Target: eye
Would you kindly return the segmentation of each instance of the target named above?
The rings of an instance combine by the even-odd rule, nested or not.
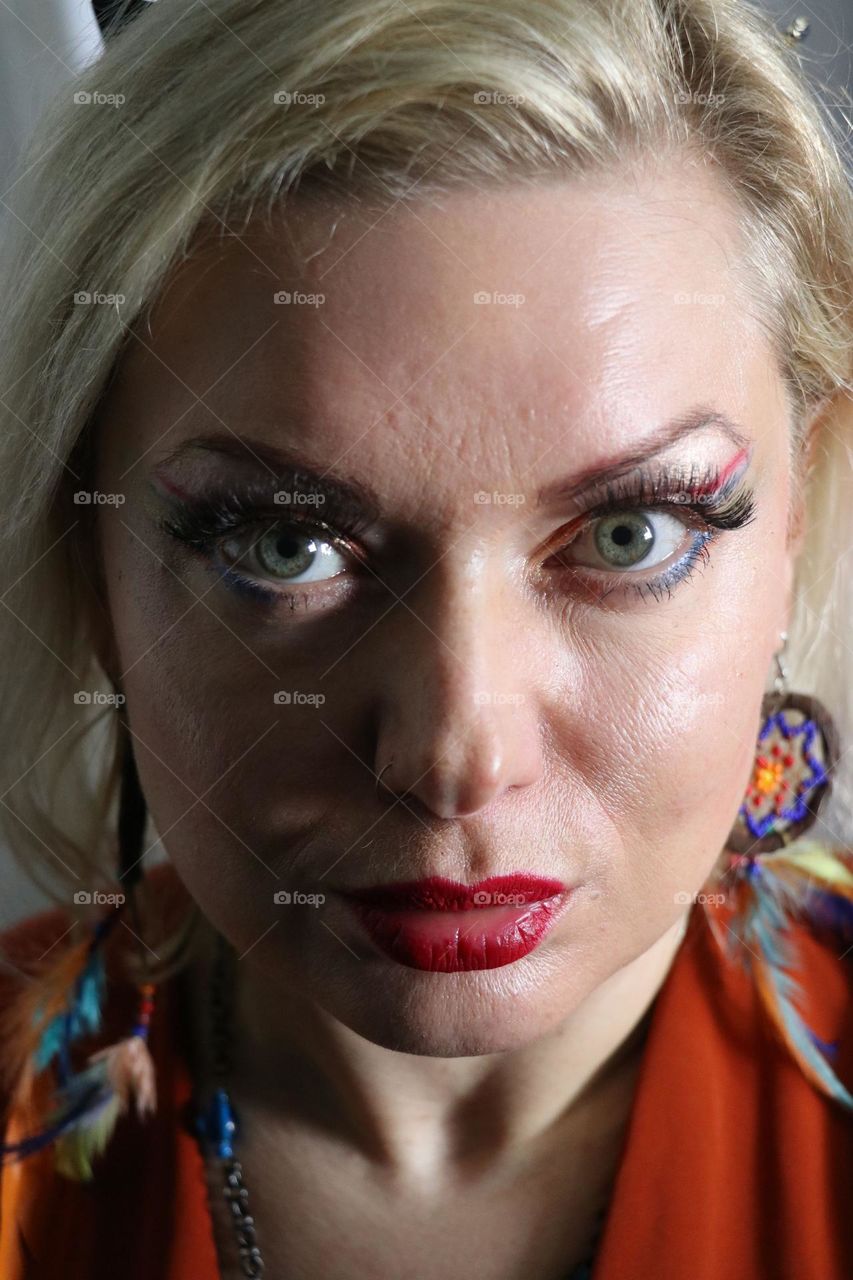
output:
[[[561,563],[599,569],[629,572],[636,569],[647,570],[658,566],[684,547],[688,531],[684,521],[665,511],[618,511],[595,518],[564,548],[556,554]]]
[[[220,554],[229,566],[259,577],[266,577],[291,585],[327,580],[337,576],[348,568],[347,558],[331,542],[320,537],[318,530],[307,531],[291,525],[276,524],[250,536],[246,532],[225,538],[219,544]]]

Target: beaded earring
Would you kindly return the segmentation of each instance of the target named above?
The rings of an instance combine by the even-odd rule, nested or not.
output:
[[[706,905],[706,913],[720,947],[729,955],[734,951],[753,977],[762,1002],[778,1032],[809,1080],[827,1095],[853,1111],[853,1097],[827,1061],[837,1052],[837,1044],[823,1042],[802,1018],[797,1006],[802,993],[796,980],[797,956],[790,926],[801,920],[853,942],[853,856],[849,850],[801,838],[816,820],[818,808],[831,791],[832,772],[839,757],[838,733],[830,714],[818,699],[789,692],[781,654],[776,655],[777,672],[773,691],[764,697],[752,775],[711,886],[718,891],[702,900],[720,904],[725,933],[719,927],[717,910]]]
[[[818,808],[830,790],[830,775],[839,755],[837,730],[830,714],[818,699],[787,691],[787,673],[780,651],[774,655],[777,667],[773,691],[764,696],[753,773],[726,846],[733,852],[744,855],[772,851],[790,843],[815,822]],[[788,634],[782,633],[783,648]]]
[[[134,1025],[127,1037],[92,1054],[82,1070],[73,1069],[70,1045],[101,1030],[106,978],[102,946],[128,905],[140,936],[133,890],[142,877],[142,859],[147,810],[138,777],[126,715],[119,707],[122,760],[118,821],[119,879],[126,892],[123,901],[94,925],[89,938],[63,951],[40,971],[7,1013],[5,1029],[5,1058],[17,1067],[10,1111],[22,1116],[41,1113],[41,1124],[27,1136],[1,1145],[3,1163],[19,1160],[53,1143],[55,1169],[74,1181],[92,1180],[92,1158],[102,1152],[113,1133],[118,1118],[132,1102],[140,1118],[154,1111],[156,1102],[154,1066],[146,1043],[154,1004],[154,983],[137,983],[138,1004]]]

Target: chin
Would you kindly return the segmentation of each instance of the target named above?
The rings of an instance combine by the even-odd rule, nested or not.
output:
[[[584,999],[589,991],[579,984],[577,966],[566,960],[564,966],[543,954],[491,969],[454,973],[427,973],[382,960],[362,967],[355,959],[347,974],[326,968],[310,975],[300,989],[329,1015],[369,1042],[394,1051],[433,1057],[464,1057],[503,1052],[523,1047],[554,1031]]]

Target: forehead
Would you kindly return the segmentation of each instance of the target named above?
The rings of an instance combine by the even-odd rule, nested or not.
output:
[[[773,381],[774,371],[762,332],[750,311],[738,216],[712,171],[684,165],[482,191],[470,190],[378,208],[298,196],[267,226],[255,220],[242,236],[224,235],[220,226],[198,238],[190,257],[172,272],[146,326],[138,327],[120,367],[116,394],[130,405],[156,405],[147,427],[130,413],[129,429],[163,438],[163,452],[175,445],[176,434],[216,425],[302,440],[320,430],[326,447],[340,455],[363,437],[366,449],[381,447],[382,427],[451,445],[461,432],[487,434],[509,457],[525,447],[543,448],[568,429],[617,445],[697,402],[720,404],[737,417],[755,389]]]

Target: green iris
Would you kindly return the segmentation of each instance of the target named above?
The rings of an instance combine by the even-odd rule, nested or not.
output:
[[[321,544],[309,535],[282,529],[271,529],[255,542],[254,548],[258,563],[266,572],[279,577],[297,577],[311,567],[320,550]]]
[[[650,521],[640,513],[624,512],[601,518],[597,523],[594,535],[596,548],[606,562],[615,568],[629,568],[644,559],[648,554],[655,540],[655,535]]]

